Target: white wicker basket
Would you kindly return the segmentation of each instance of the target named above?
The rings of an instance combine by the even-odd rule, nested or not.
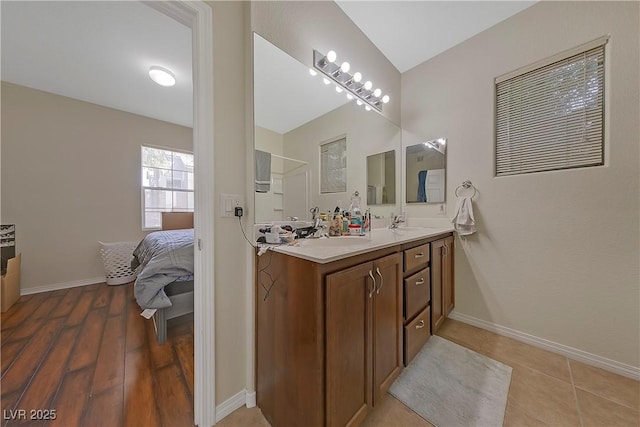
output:
[[[112,243],[98,242],[101,246],[100,253],[105,268],[106,282],[109,285],[119,285],[129,283],[136,279],[136,273],[131,268],[132,253],[138,243],[134,242],[114,242]]]

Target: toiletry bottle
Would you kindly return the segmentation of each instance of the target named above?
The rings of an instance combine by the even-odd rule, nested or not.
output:
[[[358,191],[355,191],[351,199],[351,202],[349,210],[351,217],[350,223],[355,224],[359,224],[362,230],[363,223],[362,212],[360,207],[361,199]]]

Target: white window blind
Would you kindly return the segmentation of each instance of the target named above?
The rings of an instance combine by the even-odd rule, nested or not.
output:
[[[321,193],[329,193],[346,192],[346,160],[347,155],[346,148],[346,138],[343,138],[320,146],[320,175]]]
[[[142,146],[142,212],[144,229],[156,229],[161,227],[161,212],[194,212],[194,159],[193,154],[145,146]]]
[[[606,40],[601,40],[599,45],[575,54],[575,49],[569,57],[532,69],[528,67],[527,71],[515,76],[496,80],[496,176],[502,176],[600,165],[604,164],[604,60]]]

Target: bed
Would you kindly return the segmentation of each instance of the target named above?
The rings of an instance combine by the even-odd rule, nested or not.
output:
[[[150,233],[141,241],[133,252],[132,268],[139,274],[134,284],[134,292],[136,300],[141,308],[154,310],[153,319],[158,344],[164,344],[167,336],[167,321],[171,319],[193,312],[194,303],[193,280],[193,256],[194,244],[193,213],[164,212],[162,216],[162,230]]]

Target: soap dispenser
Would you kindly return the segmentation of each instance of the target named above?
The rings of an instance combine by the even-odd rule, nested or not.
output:
[[[351,224],[356,224],[360,225],[362,231],[363,223],[362,212],[360,207],[361,199],[358,191],[355,191],[351,198],[350,209],[349,207],[349,212],[351,220],[350,219]]]

